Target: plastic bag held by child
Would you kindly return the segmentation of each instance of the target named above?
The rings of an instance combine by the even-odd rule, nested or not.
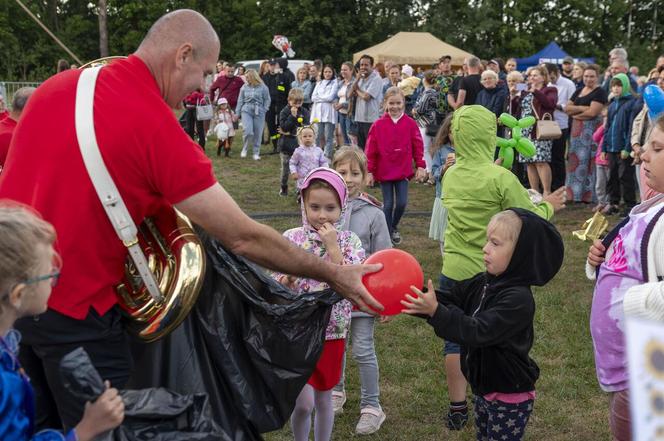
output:
[[[139,441],[148,439],[154,441],[199,441],[230,440],[212,420],[211,411],[207,396],[203,394],[181,395],[162,388],[153,388],[140,390],[125,390],[120,392],[125,406],[125,418],[122,424],[113,430],[97,437],[95,441]],[[68,391],[83,401],[95,401],[105,390],[104,384],[85,350],[80,347],[65,356],[61,361],[60,372],[64,384]]]

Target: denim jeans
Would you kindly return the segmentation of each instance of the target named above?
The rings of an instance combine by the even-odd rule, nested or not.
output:
[[[361,389],[361,394],[360,409],[364,408],[368,406],[376,408],[380,408],[379,397],[379,372],[377,359],[374,344],[374,333],[375,317],[353,316],[351,320],[350,331],[350,337],[353,357],[358,365]],[[344,357],[341,380],[333,390],[338,391],[344,391],[344,382],[346,362]]]
[[[243,147],[242,151],[246,153],[251,146],[254,155],[260,155],[260,148],[265,121],[265,112],[258,112],[258,115],[254,112],[248,112],[242,111],[241,116],[243,128]]]
[[[351,141],[348,135],[351,127],[351,121],[350,117],[346,114],[338,112],[338,118],[340,127],[344,142],[345,145],[351,145]]]
[[[389,232],[391,233],[396,230],[399,222],[402,216],[405,211],[408,200],[408,180],[405,179],[397,181],[389,181],[381,182],[381,189],[384,203],[383,208]]]
[[[318,141],[321,148],[323,148],[325,156],[332,158],[334,151],[334,134],[335,124],[330,122],[320,122],[319,125]]]

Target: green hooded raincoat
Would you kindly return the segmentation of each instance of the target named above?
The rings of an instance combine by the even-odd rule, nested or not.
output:
[[[493,113],[479,105],[463,106],[454,113],[452,127],[453,142],[456,152],[456,163],[443,176],[443,204],[448,210],[448,224],[445,234],[443,265],[442,272],[444,276],[457,281],[468,279],[485,270],[482,249],[486,242],[486,229],[492,216],[499,212],[512,207],[527,209],[548,220],[554,213],[553,207],[547,202],[534,204],[530,199],[527,191],[512,172],[494,163],[493,158],[496,146],[496,118]]]

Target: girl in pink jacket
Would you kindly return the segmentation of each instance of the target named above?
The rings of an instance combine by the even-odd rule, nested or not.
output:
[[[417,123],[411,118],[404,114],[405,98],[402,91],[397,87],[391,87],[384,93],[384,105],[386,112],[383,116],[373,123],[369,131],[365,152],[368,160],[369,180],[370,185],[374,180],[380,183],[383,197],[383,209],[393,244],[401,244],[401,237],[397,228],[399,222],[405,210],[408,199],[408,180],[415,176],[420,181],[426,179],[425,162],[423,156],[423,141]],[[417,168],[416,175],[413,171],[413,161]]]

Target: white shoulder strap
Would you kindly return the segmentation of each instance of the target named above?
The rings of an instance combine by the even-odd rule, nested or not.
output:
[[[75,124],[77,139],[87,171],[103,207],[119,238],[127,248],[136,268],[140,275],[150,295],[155,301],[160,303],[163,298],[153,274],[150,270],[145,256],[138,243],[136,226],[131,217],[116,186],[107,169],[100,153],[94,128],[93,109],[95,85],[97,77],[102,66],[84,69],[81,73],[77,86],[75,108]]]

